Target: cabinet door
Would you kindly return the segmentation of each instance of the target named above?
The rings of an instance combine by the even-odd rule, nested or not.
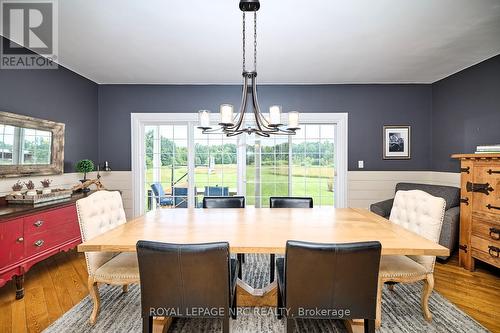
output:
[[[13,264],[18,261],[24,257],[24,250],[23,227],[23,218],[4,222],[0,222],[0,268]]]
[[[484,186],[487,184],[487,188],[482,192],[474,192],[473,197],[473,209],[478,212],[489,214],[490,219],[500,222],[500,163],[491,161],[487,162],[477,163],[474,170],[474,183]]]

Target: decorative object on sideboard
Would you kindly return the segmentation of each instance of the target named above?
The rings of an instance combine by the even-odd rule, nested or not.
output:
[[[24,184],[19,180],[12,186],[12,188],[13,192],[10,194],[15,195],[20,195]]]
[[[491,145],[483,145],[477,146],[475,153],[478,154],[485,154],[500,153],[500,144],[495,144]]]
[[[26,193],[27,196],[36,196],[37,194],[37,192],[35,188],[35,185],[32,180],[27,181],[29,182],[25,182],[25,185],[28,190]]]
[[[93,161],[88,159],[85,159],[78,161],[75,167],[76,171],[84,174],[84,176],[82,180],[80,180],[82,184],[86,183],[87,181],[87,173],[94,171],[95,166]],[[85,193],[85,192],[89,192],[90,190],[88,187],[90,184],[89,185],[77,188],[79,189]],[[73,189],[75,190],[75,186]]]
[[[406,125],[384,125],[383,128],[383,159],[389,160],[394,159],[411,159],[411,130],[410,126]]]
[[[47,194],[51,193],[50,185],[52,182],[53,181],[49,179],[45,179],[41,181],[42,187],[42,194]]]
[[[35,207],[39,207],[56,203],[61,202],[69,201],[73,192],[72,190],[66,189],[53,189],[46,193],[34,191],[35,194],[29,194],[28,195],[29,191],[24,194],[20,192],[16,194],[12,193],[5,197],[6,201],[10,204],[18,204],[31,205]]]
[[[72,189],[75,192],[80,192],[87,193],[90,191],[90,187],[91,185],[95,185],[96,186],[96,190],[104,190],[106,189],[103,184],[102,184],[100,179],[100,175],[99,178],[93,179],[89,179],[84,181],[80,184],[74,186]]]
[[[0,146],[2,146],[2,154],[0,157],[0,177],[13,177],[50,175],[63,173],[64,159],[64,138],[65,124],[7,112],[0,112],[0,135]],[[23,149],[18,149],[23,142]],[[7,142],[5,138],[10,138]]]
[[[102,164],[98,163],[96,169],[97,167],[97,178],[100,179],[101,175],[100,176],[100,171],[109,172],[111,171],[111,169],[108,161],[106,161]]]

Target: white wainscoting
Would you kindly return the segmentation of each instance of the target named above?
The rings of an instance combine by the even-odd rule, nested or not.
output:
[[[394,189],[397,182],[410,182],[456,186],[458,187],[460,183],[460,173],[422,171],[349,171],[347,179],[348,197],[348,207],[369,208],[369,205],[375,202],[391,198],[394,196]],[[114,190],[121,190],[122,194],[124,207],[128,219],[133,218],[132,171],[113,171],[111,172],[102,172],[102,183],[107,189]],[[82,175],[78,173],[67,173],[62,175],[39,177],[13,178],[0,179],[0,195],[3,196],[11,192],[11,187],[17,180],[26,181],[30,179],[38,186],[43,178],[48,178],[53,180],[52,186],[63,188],[70,188],[78,183]],[[95,173],[90,173],[88,178],[95,178]]]
[[[397,183],[402,182],[409,182],[442,185],[455,186],[460,187],[460,173],[424,171],[348,171],[348,207],[368,208],[373,203],[394,197],[394,190]]]

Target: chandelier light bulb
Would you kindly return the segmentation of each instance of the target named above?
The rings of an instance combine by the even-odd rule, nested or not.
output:
[[[229,104],[222,104],[220,107],[220,123],[223,125],[233,125],[233,112],[234,108],[233,105]]]
[[[274,105],[270,107],[269,112],[269,124],[272,125],[276,126],[281,124],[281,106],[277,105]]]
[[[292,111],[288,113],[288,128],[291,129],[298,129],[299,127],[299,112],[295,111]]]
[[[201,110],[198,112],[199,126],[201,128],[211,128],[210,123],[210,111],[208,110]]]

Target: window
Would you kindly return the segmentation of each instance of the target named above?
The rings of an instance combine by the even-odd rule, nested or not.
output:
[[[197,127],[196,114],[132,114],[134,188],[140,183],[134,202],[134,211],[137,216],[148,209],[200,207],[204,195],[219,196],[245,195],[247,206],[268,207],[270,196],[308,196],[313,197],[315,207],[326,206],[345,207],[345,188],[347,141],[347,123],[346,114],[306,114],[300,129],[295,136],[272,136],[268,138],[244,135],[230,137],[220,134],[203,135]],[[137,133],[142,133],[138,140]]]

